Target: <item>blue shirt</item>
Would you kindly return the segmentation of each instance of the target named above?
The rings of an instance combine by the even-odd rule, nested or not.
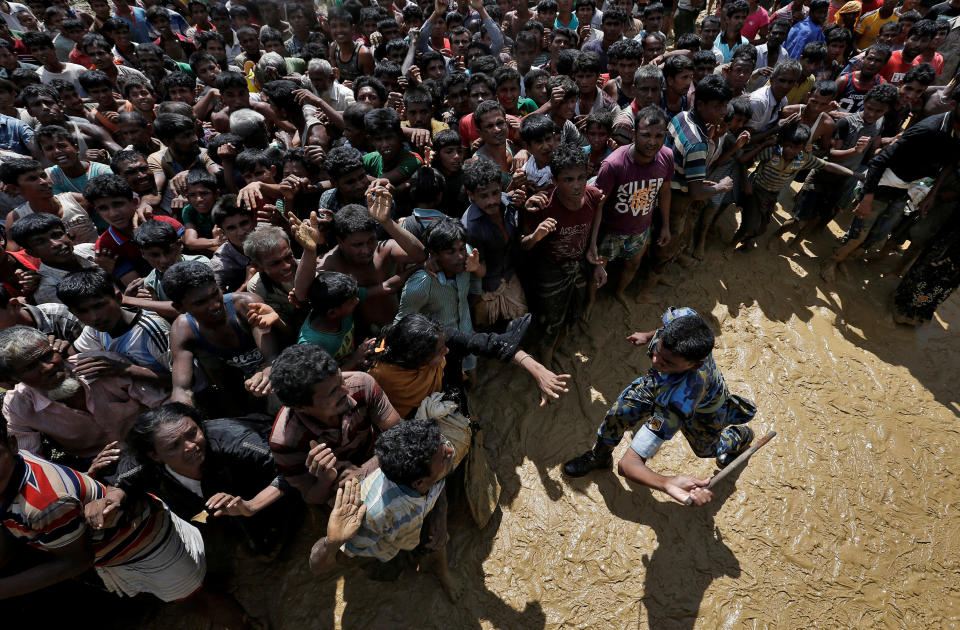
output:
[[[808,17],[794,25],[789,32],[788,37],[784,45],[790,57],[798,60],[802,52],[803,48],[807,43],[826,40],[821,26],[814,23],[808,15]]]
[[[730,46],[724,41],[723,32],[713,41],[713,47],[722,52],[724,63],[730,62],[733,53],[738,47],[750,43],[747,39],[741,35],[739,42],[731,46]]]
[[[131,6],[133,20],[114,14],[114,17],[119,17],[125,21],[131,28],[131,38],[133,42],[140,43],[152,43],[151,32],[151,26],[147,20],[145,10],[141,8]]]
[[[17,153],[28,157],[31,155],[30,146],[33,140],[34,132],[27,124],[20,120],[6,115],[0,114],[0,149]]]

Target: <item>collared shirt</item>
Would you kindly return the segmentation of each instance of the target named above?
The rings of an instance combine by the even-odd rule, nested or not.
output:
[[[883,25],[890,22],[896,22],[900,18],[892,11],[888,17],[880,16],[880,8],[861,15],[854,28],[854,32],[859,38],[857,42],[857,48],[861,50],[865,49],[875,43],[878,35]]]
[[[17,153],[28,157],[32,154],[30,148],[32,144],[34,133],[33,129],[21,120],[0,113],[0,149]]]
[[[864,194],[875,193],[881,178],[888,167],[897,177],[906,182],[913,182],[925,177],[936,177],[940,170],[960,153],[960,137],[953,127],[953,116],[952,111],[927,118],[906,130],[898,141],[893,143],[870,161],[868,173],[863,188]]]
[[[798,60],[802,52],[803,48],[807,43],[826,40],[821,26],[814,23],[808,15],[805,19],[795,24],[789,32],[788,37],[784,45],[790,57]]]
[[[451,279],[440,270],[435,278],[422,269],[414,273],[407,281],[401,295],[399,309],[394,321],[398,322],[406,315],[412,313],[422,313],[430,316],[445,327],[452,327],[467,333],[473,332],[468,296],[481,294],[481,280],[465,270]]]
[[[157,499],[150,496],[141,501],[131,502],[107,520],[103,528],[92,530],[87,527],[84,512],[85,505],[106,495],[104,485],[85,474],[40,458],[26,452],[17,453],[14,470],[9,483],[18,490],[9,502],[0,506],[0,525],[16,539],[32,547],[43,550],[54,550],[68,546],[88,534],[92,543],[95,566],[118,566],[146,557],[166,541],[171,534],[172,523],[167,508]]]
[[[434,484],[424,496],[411,487],[391,482],[379,468],[362,481],[360,492],[367,510],[360,528],[355,536],[340,548],[346,555],[374,558],[382,562],[390,561],[402,550],[414,550],[419,544],[424,518],[434,507],[445,485],[444,478]]]
[[[722,63],[730,62],[733,52],[742,45],[749,44],[749,41],[741,35],[738,42],[732,45],[727,44],[724,38],[724,34],[722,33],[713,41],[713,46],[715,50],[719,50],[723,57]]]
[[[150,43],[151,39],[151,26],[147,20],[145,10],[140,7],[130,6],[131,14],[130,18],[114,13],[113,17],[119,17],[125,21],[130,27],[132,41],[138,43]]]
[[[487,292],[496,291],[504,280],[509,281],[514,275],[520,239],[517,238],[518,212],[511,204],[510,197],[502,193],[500,210],[509,240],[504,235],[502,230],[475,204],[471,204],[462,216],[462,221],[466,229],[469,244],[479,250],[481,259],[486,265],[486,274],[482,280],[483,290]]]
[[[168,393],[154,386],[137,383],[125,376],[98,377],[91,379],[77,375],[83,387],[85,409],[76,409],[58,401],[52,401],[39,391],[20,382],[12,392],[8,392],[3,401],[3,412],[8,420],[10,434],[17,437],[20,448],[38,455],[42,453],[41,435],[47,435],[70,455],[85,458],[94,457],[107,444],[113,441],[122,441],[140,413],[167,401]]]
[[[701,181],[706,178],[707,162],[707,157],[712,151],[712,142],[703,123],[692,110],[678,114],[672,119],[668,125],[666,145],[673,149],[675,170],[673,179],[670,184],[673,191],[688,192],[688,186],[690,181]]]
[[[778,120],[780,111],[787,103],[786,97],[777,101],[772,93],[772,88],[768,85],[750,94],[750,105],[753,112],[750,121],[746,124],[750,131],[755,132],[761,132],[767,130]]]
[[[142,256],[138,245],[130,238],[122,234],[111,225],[96,241],[96,250],[104,249],[109,250],[115,254],[117,258],[114,270],[114,277],[119,278],[131,271],[136,271],[140,277],[146,276],[152,268]],[[167,216],[157,214],[152,218],[157,221],[168,223],[174,227],[178,235],[182,235],[184,228],[177,220]]]
[[[321,424],[314,419],[284,407],[278,414],[269,438],[269,444],[278,468],[291,485],[301,490],[307,490],[316,480],[306,469],[306,459],[312,440],[327,444],[334,452],[339,462],[361,465],[372,455],[374,427],[382,430],[399,420],[399,416],[374,378],[367,373],[346,371],[342,373],[351,409],[341,416],[339,426],[331,427]]]

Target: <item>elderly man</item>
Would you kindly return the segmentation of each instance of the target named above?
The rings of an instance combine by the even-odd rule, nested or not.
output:
[[[66,363],[61,353],[52,346],[45,334],[35,328],[19,325],[0,331],[0,368],[6,379],[19,383],[4,397],[2,410],[9,423],[10,434],[16,438],[21,449],[42,457],[42,436],[46,436],[76,461],[87,465],[109,444],[122,439],[141,412],[164,402],[169,393],[123,373],[128,364],[118,354],[102,352],[81,354]]]
[[[313,92],[338,112],[343,112],[349,104],[355,102],[353,92],[338,81],[337,75],[329,62],[325,59],[313,58],[307,66],[307,79],[303,79],[303,84],[308,87],[312,87]],[[307,116],[314,115],[309,107],[304,109]]]

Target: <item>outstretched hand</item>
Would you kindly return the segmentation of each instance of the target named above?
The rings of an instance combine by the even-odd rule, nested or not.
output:
[[[333,509],[328,520],[326,539],[332,543],[339,545],[346,543],[356,535],[363,521],[367,508],[363,503],[360,492],[360,483],[355,479],[349,479],[342,488],[338,488]]]
[[[656,333],[652,332],[636,332],[632,334],[627,337],[628,342],[636,346],[642,346],[647,345],[654,335]]]

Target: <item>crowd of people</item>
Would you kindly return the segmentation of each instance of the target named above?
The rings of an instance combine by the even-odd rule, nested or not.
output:
[[[91,0],[88,14],[63,0],[0,1],[0,239],[0,378],[5,388],[0,426],[0,599],[29,593],[94,570],[110,592],[176,601],[230,628],[261,627],[236,600],[204,584],[208,553],[231,553],[238,543],[264,558],[282,550],[306,505],[324,511],[327,526],[308,557],[315,573],[358,562],[375,579],[395,579],[410,563],[431,569],[453,599],[460,587],[447,568],[447,483],[483,428],[471,420],[468,399],[479,359],[512,364],[528,374],[542,405],[567,393],[569,375],[555,373],[556,349],[591,315],[610,272],[613,297],[626,306],[704,257],[707,248],[730,247],[746,255],[808,255],[802,247],[834,220],[846,232],[820,266],[823,282],[835,283],[837,270],[899,255],[893,318],[906,325],[925,324],[960,282],[960,216],[957,212],[960,142],[960,0],[795,0],[778,7],[757,0],[681,1],[581,0],[338,1],[318,12],[312,1]],[[714,333],[692,308],[669,308],[660,328],[628,337],[651,356],[651,371],[628,386],[602,422],[593,448],[562,466],[570,478],[608,467],[625,430],[637,429],[619,473],[697,506],[712,500],[705,480],[658,475],[645,465],[665,441],[681,431],[697,455],[726,465],[751,444],[754,404],[728,392],[712,356]],[[731,242],[720,244],[715,223],[725,214],[739,221]]]

